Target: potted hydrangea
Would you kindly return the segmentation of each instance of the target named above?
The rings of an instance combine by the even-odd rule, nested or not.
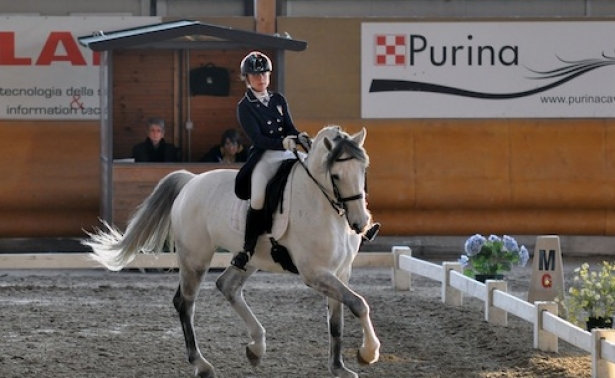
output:
[[[561,296],[555,299],[563,308],[564,312],[563,317],[572,323],[580,327],[587,327],[587,331],[594,327],[605,328],[612,328],[613,324],[613,315],[615,315],[615,265],[603,260],[600,271],[590,270],[589,263],[584,263],[579,267],[574,270],[574,277],[572,285],[568,291],[568,295],[563,297]]]
[[[517,264],[524,267],[529,259],[529,253],[525,246],[520,247],[515,239],[511,236],[505,235],[501,238],[496,235],[492,235],[487,238],[479,234],[476,234],[467,239],[465,243],[465,255],[462,255],[459,261],[463,267],[465,275],[476,279],[483,282],[487,279],[503,279],[503,273],[511,271],[513,265]]]

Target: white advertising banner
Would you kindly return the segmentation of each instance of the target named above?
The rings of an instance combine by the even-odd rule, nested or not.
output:
[[[500,118],[615,117],[615,23],[604,21],[561,21],[513,22],[447,22],[363,23],[361,33],[361,106],[363,118]]]
[[[13,16],[1,18],[0,29],[0,119],[91,120],[99,119],[100,114],[99,93],[99,54],[78,44],[77,38],[98,31],[110,31],[158,23],[162,20],[157,17],[48,17]]]

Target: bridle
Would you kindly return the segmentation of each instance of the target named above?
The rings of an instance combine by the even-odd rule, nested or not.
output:
[[[331,185],[332,183],[333,193],[335,198],[331,198],[324,187],[311,173],[308,168],[300,157],[296,149],[294,149],[293,152],[300,164],[305,170],[307,174],[318,187],[333,208],[338,214],[340,216],[346,216],[347,221],[349,221],[347,217],[347,207],[346,203],[351,201],[365,198],[365,193],[361,193],[346,197],[342,197],[335,180],[339,178],[335,175],[330,175]],[[335,159],[335,163],[349,161],[355,159],[354,157],[341,158]],[[311,146],[302,146],[308,151]]]

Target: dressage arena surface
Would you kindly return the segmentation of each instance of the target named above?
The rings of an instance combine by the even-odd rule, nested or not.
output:
[[[113,378],[158,377],[193,377],[193,370],[186,360],[183,336],[172,302],[178,279],[177,271],[142,272],[138,271],[110,272],[99,270],[0,270],[0,336],[0,378],[31,377],[60,378],[70,377]],[[591,378],[591,362],[589,354],[560,340],[558,354],[540,352],[532,349],[532,325],[510,314],[508,327],[493,326],[484,321],[483,302],[466,296],[462,307],[445,306],[440,300],[439,282],[413,275],[411,292],[392,290],[390,268],[356,268],[353,273],[350,286],[366,298],[371,307],[374,325],[382,343],[380,362],[370,366],[359,366],[355,358],[361,339],[361,332],[357,321],[345,310],[344,354],[347,366],[364,378],[515,377]],[[249,280],[245,292],[246,299],[267,330],[268,350],[262,364],[254,368],[249,365],[244,353],[247,337],[244,325],[213,285],[219,271],[206,274],[196,308],[195,323],[202,352],[215,367],[219,378],[332,377],[327,368],[328,342],[325,301],[321,296],[305,286],[296,275],[258,272]],[[526,299],[532,269],[529,264],[507,275],[509,292]],[[572,279],[572,270],[584,260],[565,261],[565,277],[568,285]]]

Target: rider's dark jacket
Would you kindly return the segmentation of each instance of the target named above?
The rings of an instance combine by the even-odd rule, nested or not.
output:
[[[284,150],[282,141],[286,136],[293,135],[297,136],[299,133],[293,123],[286,99],[281,93],[269,92],[270,98],[267,107],[256,98],[252,90],[248,89],[243,97],[237,105],[237,117],[240,124],[252,143],[247,161],[240,170],[237,176],[235,186],[235,193],[241,199],[249,199],[251,188],[251,176],[254,168],[266,150]]]

